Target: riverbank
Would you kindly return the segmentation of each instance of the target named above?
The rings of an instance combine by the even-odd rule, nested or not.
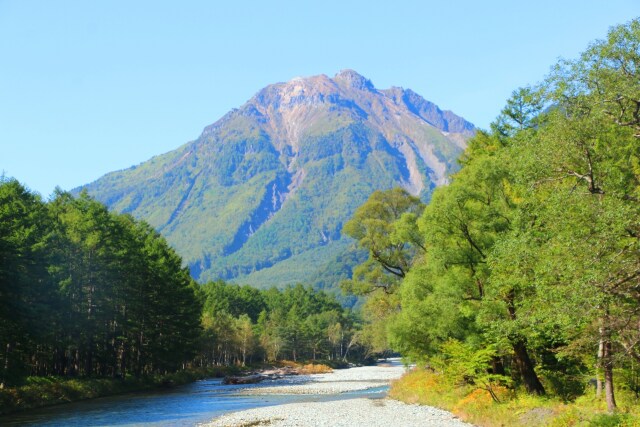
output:
[[[499,402],[495,402],[487,390],[468,384],[453,384],[440,374],[428,370],[416,369],[394,382],[389,393],[390,397],[409,403],[434,406],[448,410],[465,421],[485,427],[512,426],[516,427],[541,426],[602,426],[635,427],[640,426],[640,409],[637,396],[630,390],[615,390],[620,412],[613,414],[606,413],[606,404],[603,398],[596,398],[594,389],[586,390],[587,394],[578,397],[570,401],[564,401],[557,397],[550,396],[544,397],[530,395],[520,391],[495,386],[493,390]]]
[[[347,393],[379,388],[388,384],[405,373],[405,369],[397,360],[392,363],[369,367],[360,367],[335,371],[329,374],[307,375],[288,378],[275,384],[254,389],[248,388],[241,394],[314,395],[322,395],[327,399],[317,402],[300,402],[259,408],[227,414],[203,425],[209,427],[234,426],[251,426],[264,425],[284,427],[289,426],[346,426],[361,425],[386,427],[401,424],[408,427],[426,425],[444,427],[457,427],[470,426],[458,419],[451,413],[432,407],[408,404],[390,399],[349,398]]]
[[[146,391],[176,386],[190,383],[200,379],[218,377],[239,373],[239,369],[235,367],[216,367],[212,368],[193,369],[165,375],[159,375],[140,378],[130,377],[126,379],[90,378],[39,377],[20,387],[0,389],[0,415],[4,415],[32,409],[127,393]]]

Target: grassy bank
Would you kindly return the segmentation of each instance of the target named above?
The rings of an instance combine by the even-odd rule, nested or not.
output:
[[[300,374],[314,374],[331,372],[333,368],[344,368],[347,364],[335,363],[332,367],[328,361],[303,363],[287,361],[281,361],[274,364],[259,364],[242,368],[233,366],[191,369],[172,374],[151,376],[142,378],[129,377],[125,379],[95,378],[35,377],[28,378],[23,386],[0,389],[0,416],[24,410],[120,394],[175,386],[189,383],[200,379],[242,374],[243,371],[268,369],[276,367],[292,367]]]
[[[90,378],[38,377],[30,377],[23,386],[0,390],[0,414],[7,414],[24,410],[125,393],[168,387],[185,384],[201,379],[222,376],[239,373],[239,369],[234,367],[216,367],[203,369],[192,369],[172,374],[151,376],[142,378],[127,377],[126,379]]]
[[[500,402],[495,402],[487,391],[470,385],[458,386],[450,384],[439,374],[417,368],[393,383],[389,395],[393,398],[409,403],[416,403],[438,407],[451,411],[465,421],[484,427],[513,426],[551,426],[555,427],[574,426],[619,426],[623,427],[640,426],[640,409],[638,400],[633,393],[623,390],[616,391],[620,413],[612,415],[607,414],[604,399],[596,399],[595,394],[582,396],[571,402],[563,402],[556,398],[546,398],[527,395],[519,392],[498,387],[493,389]]]

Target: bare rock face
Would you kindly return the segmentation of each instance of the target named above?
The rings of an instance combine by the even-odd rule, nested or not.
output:
[[[196,278],[201,280],[228,279],[261,286],[282,285],[301,282],[329,287],[350,271],[340,260],[349,244],[341,235],[342,225],[373,190],[401,186],[427,201],[433,188],[446,183],[450,174],[457,169],[456,159],[476,130],[472,124],[451,112],[442,110],[413,91],[396,87],[378,91],[370,80],[352,70],[342,70],[332,78],[324,75],[293,79],[289,82],[273,84],[261,90],[245,104],[204,129],[196,140],[127,170],[111,173],[84,187],[94,196],[112,208],[145,219],[160,231],[184,258]]]
[[[341,71],[335,76],[333,80],[338,83],[355,90],[366,91],[375,91],[375,87],[369,79],[367,79],[353,70],[350,69],[346,69]]]

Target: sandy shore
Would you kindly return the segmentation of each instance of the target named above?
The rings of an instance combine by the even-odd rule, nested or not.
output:
[[[451,413],[427,406],[411,405],[386,398],[380,399],[357,398],[314,402],[302,402],[252,409],[224,415],[205,425],[210,427],[219,426],[282,426],[357,426],[380,427],[403,426],[409,427],[416,426],[460,427],[469,425],[457,419]],[[390,364],[384,364],[373,367],[361,367],[335,371],[330,374],[308,375],[288,378],[270,386],[255,388],[248,388],[242,393],[253,394],[311,394],[334,395],[338,398],[341,393],[364,390],[388,384],[392,380],[401,376],[406,371],[402,365],[395,361]]]

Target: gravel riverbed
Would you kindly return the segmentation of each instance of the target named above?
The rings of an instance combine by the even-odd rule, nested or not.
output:
[[[334,371],[329,374],[306,375],[288,378],[268,386],[246,389],[242,393],[251,394],[286,394],[336,395],[336,400],[324,400],[316,402],[300,402],[259,408],[227,414],[203,425],[208,427],[229,426],[239,427],[258,426],[336,426],[359,426],[376,427],[407,426],[461,427],[470,425],[459,420],[451,413],[432,407],[407,404],[387,398],[382,399],[356,398],[339,398],[342,393],[369,389],[386,385],[403,374],[406,370],[397,360],[391,363],[370,367],[360,367]]]

